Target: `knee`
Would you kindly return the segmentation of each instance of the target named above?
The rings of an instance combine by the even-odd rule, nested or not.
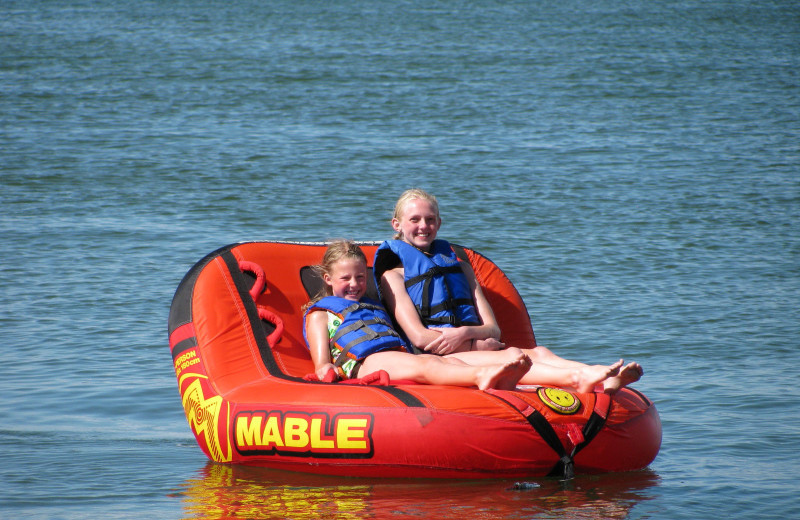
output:
[[[537,346],[531,349],[527,349],[525,352],[531,359],[538,360],[543,360],[548,358],[553,357],[553,353],[545,347],[541,346]]]
[[[424,370],[436,370],[445,360],[438,356],[434,355],[415,355],[414,359],[418,364],[418,366]]]

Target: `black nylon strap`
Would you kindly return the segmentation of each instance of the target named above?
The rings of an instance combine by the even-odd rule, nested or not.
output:
[[[580,443],[579,445],[575,446],[570,456],[573,457],[590,443],[601,430],[606,423],[606,419],[598,414],[593,412],[586,424],[585,424],[582,432],[584,437],[584,442]]]
[[[584,438],[584,442],[574,447],[571,456],[573,457],[590,443],[602,429],[606,423],[608,414],[613,400],[608,396],[607,404],[602,415],[595,409],[590,416],[582,431]]]
[[[561,475],[566,480],[574,478],[574,463],[571,455],[567,454],[565,449],[552,426],[540,412],[531,407],[531,413],[527,415],[523,414],[532,427],[560,458],[558,462],[547,476],[557,476]],[[518,410],[513,404],[496,393],[491,393],[506,402],[513,407]]]
[[[561,476],[565,481],[574,478],[574,462],[572,456],[566,453],[566,451],[552,426],[542,414],[535,409],[531,414],[526,417],[528,421],[545,441],[556,453],[560,458],[559,462],[552,469],[548,476]]]
[[[568,456],[565,449],[552,426],[542,414],[535,409],[531,414],[526,417],[528,421],[551,448],[562,458]]]

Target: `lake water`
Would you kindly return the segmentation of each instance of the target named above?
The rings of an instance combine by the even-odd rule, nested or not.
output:
[[[800,350],[800,5],[793,1],[473,1],[276,2],[5,0],[0,7],[0,391],[0,517],[18,519],[177,518],[632,518],[800,518]],[[664,429],[662,451],[644,472],[579,477],[569,483],[543,478],[518,491],[510,481],[410,481],[327,478],[210,464],[196,446],[181,407],[167,342],[166,321],[173,292],[186,271],[208,251],[243,240],[323,240],[342,236],[371,241],[389,238],[391,209],[400,191],[417,185],[439,195],[444,222],[441,237],[476,248],[501,266],[522,292],[539,341],[565,357],[596,363],[628,358],[642,363],[646,375],[635,386],[657,403]]]

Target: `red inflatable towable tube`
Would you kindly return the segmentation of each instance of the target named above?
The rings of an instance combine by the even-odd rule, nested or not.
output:
[[[345,384],[306,377],[315,371],[302,337],[302,307],[322,284],[310,267],[320,262],[327,244],[315,243],[252,242],[230,245],[213,252],[192,267],[177,288],[169,314],[169,340],[179,391],[188,422],[201,450],[213,461],[323,474],[376,477],[475,478],[518,478],[556,474],[567,477],[576,472],[627,471],[646,467],[657,455],[661,441],[661,424],[655,406],[642,394],[628,387],[612,396],[601,393],[578,393],[558,388],[525,386],[509,391],[390,382],[380,375],[360,384]],[[505,344],[527,348],[536,344],[526,307],[512,284],[495,264],[473,250],[458,248],[461,255],[471,263],[500,323]],[[368,259],[372,259],[378,243],[360,244]],[[375,296],[374,282],[368,292]]]

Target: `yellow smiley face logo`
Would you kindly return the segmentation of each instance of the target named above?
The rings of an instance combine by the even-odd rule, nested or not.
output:
[[[581,402],[571,393],[565,390],[556,388],[539,388],[537,393],[542,402],[550,408],[559,413],[564,414],[574,414],[580,407]]]

